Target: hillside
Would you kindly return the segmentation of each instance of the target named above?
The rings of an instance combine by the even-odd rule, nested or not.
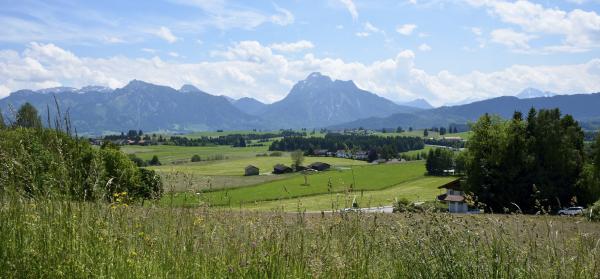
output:
[[[333,125],[329,128],[337,129],[344,128],[356,128],[361,127],[375,129],[395,127],[400,126],[404,127],[411,126],[415,128],[425,128],[435,126],[444,126],[454,123],[465,123],[469,121],[475,121],[482,115],[486,113],[494,114],[506,118],[511,117],[514,111],[520,111],[526,113],[531,108],[542,109],[559,108],[563,114],[569,114],[575,117],[579,122],[586,123],[596,121],[600,118],[600,111],[597,106],[600,104],[600,93],[592,94],[558,95],[550,97],[542,97],[522,99],[510,96],[506,96],[475,102],[469,104],[454,106],[447,106],[434,109],[420,111],[415,113],[402,113],[396,114],[386,117],[374,117],[362,119],[338,125]]]
[[[245,113],[236,108],[223,97],[215,96],[203,92],[192,86],[185,86],[179,91],[169,87],[156,85],[141,81],[133,80],[125,87],[111,91],[101,90],[90,90],[82,93],[76,90],[62,90],[54,91],[50,94],[28,90],[17,91],[6,98],[0,100],[0,108],[5,113],[9,111],[9,106],[17,107],[26,102],[32,103],[45,117],[48,105],[52,119],[55,114],[54,95],[63,113],[69,111],[74,126],[81,133],[96,134],[125,131],[129,129],[140,129],[146,131],[166,130],[171,131],[187,131],[225,129],[240,129],[263,128],[261,120]]]

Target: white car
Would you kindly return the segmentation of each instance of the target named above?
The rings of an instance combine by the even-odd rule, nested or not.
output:
[[[564,215],[573,216],[583,214],[583,207],[570,207],[558,211],[558,215]]]

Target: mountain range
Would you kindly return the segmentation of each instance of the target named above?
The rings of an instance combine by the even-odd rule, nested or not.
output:
[[[307,78],[296,83],[285,98],[272,104],[265,104],[253,98],[232,99],[226,96],[211,95],[191,85],[184,85],[178,90],[137,80],[130,81],[124,88],[114,89],[97,86],[87,86],[80,89],[65,87],[36,90],[19,90],[0,100],[0,108],[9,120],[13,110],[26,102],[32,103],[46,119],[47,113],[53,120],[57,113],[55,99],[64,116],[67,111],[75,128],[81,133],[96,135],[138,129],[146,131],[185,132],[208,130],[241,130],[256,129],[271,130],[285,128],[389,128],[401,126],[418,128],[466,123],[475,120],[482,114],[488,112],[509,118],[516,109],[525,112],[531,107],[542,108],[558,107],[565,113],[571,114],[580,121],[598,122],[600,118],[600,94],[561,95],[549,97],[551,93],[528,88],[515,97],[500,97],[463,105],[434,108],[423,99],[399,104],[357,87],[353,81],[334,80],[319,73],[311,73]]]

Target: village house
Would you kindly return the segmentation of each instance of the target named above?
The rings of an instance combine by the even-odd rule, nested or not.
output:
[[[368,158],[368,152],[364,151],[359,151],[352,155],[353,160],[354,159],[357,160],[367,160]]]
[[[293,172],[292,168],[289,167],[282,164],[278,164],[274,166],[273,170],[273,174],[280,174],[289,173]]]
[[[247,176],[259,175],[259,168],[255,166],[251,165],[247,165],[249,166],[245,167],[245,171],[244,175]]]
[[[336,157],[341,158],[350,158],[351,154],[345,150],[337,150],[335,154]]]
[[[324,171],[330,168],[331,166],[331,165],[326,163],[320,162],[314,162],[307,167],[310,169],[312,169],[318,171]]]
[[[460,179],[457,179],[438,187],[440,189],[446,189],[446,193],[438,196],[437,199],[448,204],[448,211],[451,213],[468,213],[468,206],[466,202],[465,203],[465,198],[464,193],[461,186]]]
[[[318,149],[313,151],[313,155],[318,156],[327,156],[328,154],[328,150],[326,149]]]

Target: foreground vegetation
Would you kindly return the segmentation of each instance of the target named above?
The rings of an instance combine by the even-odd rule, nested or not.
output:
[[[455,216],[447,214],[401,214],[385,215],[341,214],[311,215],[274,212],[268,214],[220,210],[129,206],[120,204],[56,201],[37,201],[5,196],[0,202],[0,277],[51,278],[111,277],[128,278],[156,277],[229,278],[395,278],[400,277],[423,278],[593,278],[600,273],[600,223],[576,222],[571,218],[513,215]]]

